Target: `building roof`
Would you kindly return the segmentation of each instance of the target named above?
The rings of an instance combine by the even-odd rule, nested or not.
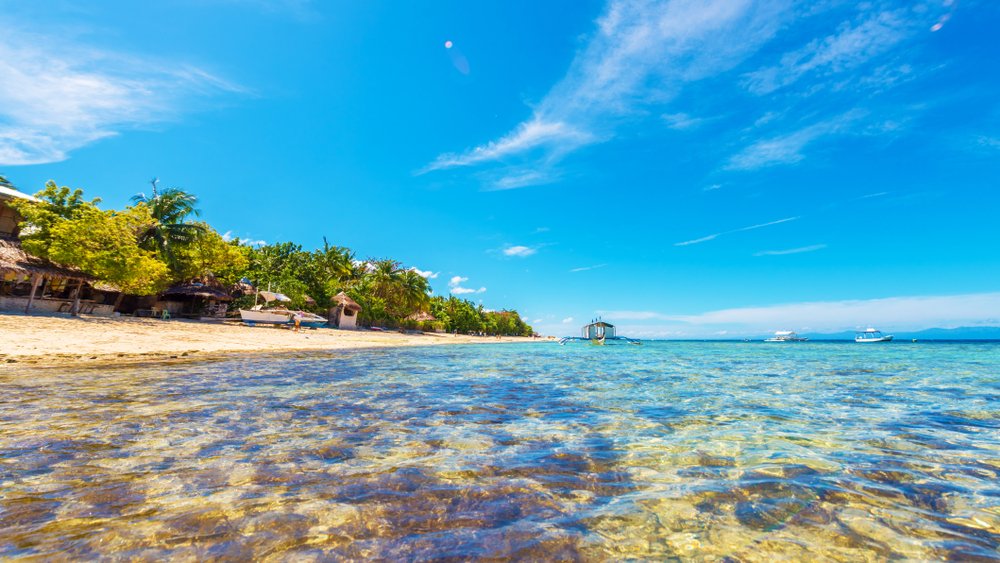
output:
[[[438,319],[428,312],[420,311],[407,317],[406,316],[406,320],[418,321],[419,322],[434,321]]]
[[[0,185],[0,200],[19,199],[26,199],[32,201],[41,201],[33,196],[19,191],[12,187]]]
[[[163,296],[182,296],[199,297],[224,301],[229,301],[233,298],[222,290],[205,284],[197,283],[188,283],[174,286],[162,292]]]
[[[65,278],[90,281],[94,278],[78,269],[59,265],[52,262],[26,253],[23,249],[19,241],[8,239],[0,238],[0,270],[24,274],[37,274],[45,276]]]
[[[362,307],[355,301],[348,296],[342,291],[334,297],[333,301],[340,305],[344,307],[344,309],[350,310],[361,311]]]

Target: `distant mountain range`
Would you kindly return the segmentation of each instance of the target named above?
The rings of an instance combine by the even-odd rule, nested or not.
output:
[[[934,328],[917,331],[883,331],[889,334],[893,334],[897,340],[907,340],[911,339],[924,340],[1000,340],[1000,327],[960,327],[956,328]],[[799,335],[814,340],[853,340],[855,335],[854,330],[834,333],[807,333]]]

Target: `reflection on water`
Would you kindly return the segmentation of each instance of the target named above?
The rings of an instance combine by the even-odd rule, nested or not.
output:
[[[636,348],[539,345],[414,349],[124,369],[0,374],[0,557],[237,558],[471,558],[769,560],[777,558],[853,560],[890,558],[996,560],[1000,535],[1000,344],[827,344],[655,343]]]

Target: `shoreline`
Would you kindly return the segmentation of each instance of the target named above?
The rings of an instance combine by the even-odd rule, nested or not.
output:
[[[406,334],[395,332],[351,331],[326,328],[304,329],[297,333],[289,329],[265,326],[249,327],[239,322],[210,322],[121,317],[27,315],[2,312],[0,316],[0,369],[9,370],[23,367],[44,368],[75,367],[156,364],[220,360],[234,357],[307,352],[332,352],[384,348],[447,345],[528,343],[546,341],[525,337],[482,337],[434,333]]]

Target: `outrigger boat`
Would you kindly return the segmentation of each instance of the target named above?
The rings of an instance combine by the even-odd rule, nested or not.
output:
[[[292,325],[298,316],[300,322],[300,326],[310,328],[324,327],[328,322],[326,318],[312,313],[301,311],[292,311],[280,306],[266,308],[262,305],[256,305],[250,309],[239,309],[241,320],[246,324],[252,326],[256,324]],[[277,302],[291,302],[290,298],[280,293],[263,291],[258,294],[264,298],[266,303]]]
[[[885,335],[880,331],[874,328],[869,328],[864,331],[857,332],[855,338],[855,342],[860,343],[865,343],[888,342],[892,341],[894,337],[893,335]]]
[[[793,331],[776,331],[774,336],[763,341],[766,342],[803,342],[809,339],[805,337],[800,337]]]
[[[636,345],[642,344],[639,340],[616,335],[616,330],[614,325],[598,319],[581,328],[581,337],[564,337],[559,340],[559,345],[564,345],[568,342],[577,341],[587,342],[593,345],[604,345],[608,343],[621,342]]]

